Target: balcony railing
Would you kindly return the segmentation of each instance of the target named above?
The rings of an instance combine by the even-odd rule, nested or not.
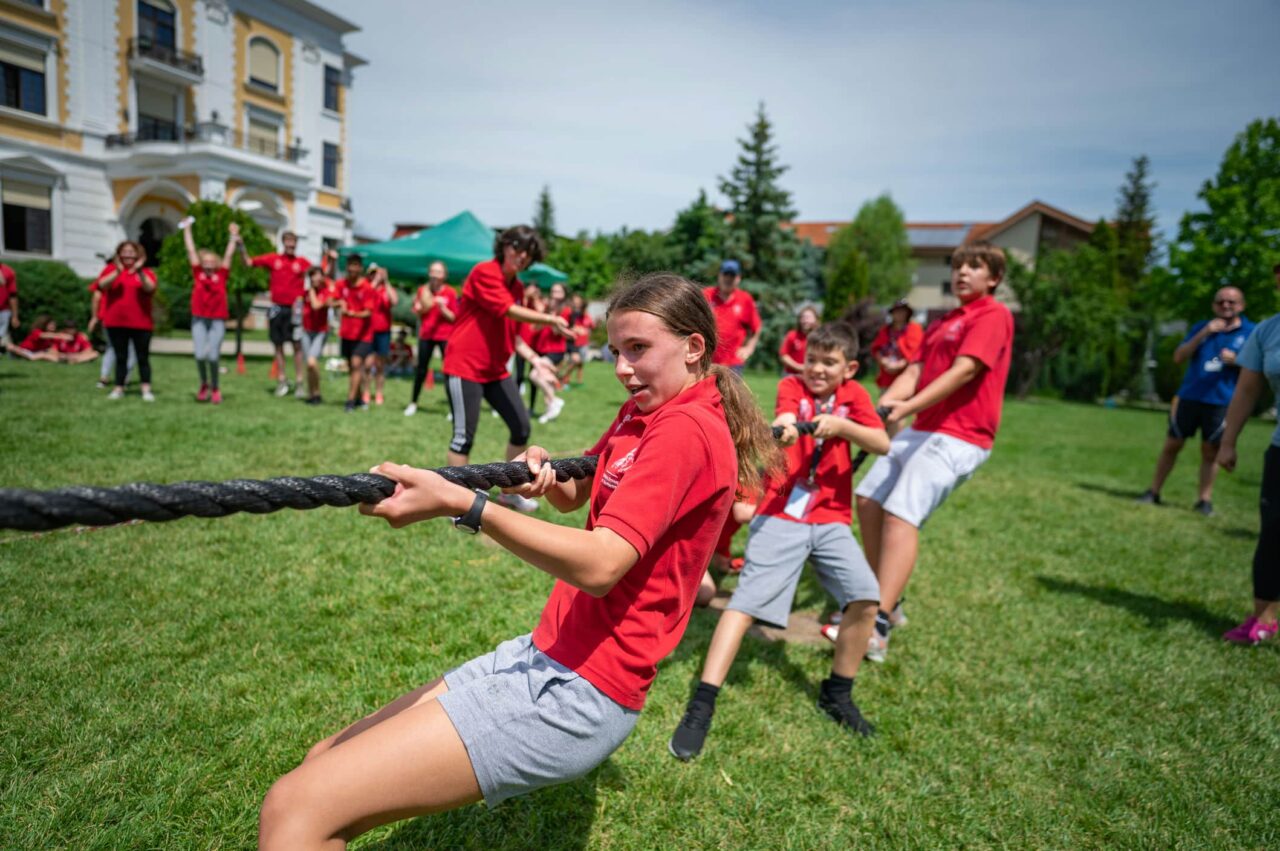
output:
[[[201,123],[193,127],[179,128],[174,125],[160,126],[161,122],[141,121],[138,132],[108,135],[105,140],[107,148],[119,148],[152,143],[207,143],[249,152],[256,155],[294,164],[299,164],[308,152],[299,146],[282,145],[273,141],[231,130],[223,125],[210,122]]]
[[[148,36],[140,36],[129,39],[130,58],[149,59],[202,78],[204,73],[202,57],[176,48],[169,45],[156,42]]]

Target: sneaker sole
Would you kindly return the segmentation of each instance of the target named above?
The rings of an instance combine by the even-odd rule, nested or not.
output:
[[[672,757],[682,762],[690,762],[700,754],[694,754],[687,756],[682,756],[676,752],[670,739],[667,744],[667,748]]]

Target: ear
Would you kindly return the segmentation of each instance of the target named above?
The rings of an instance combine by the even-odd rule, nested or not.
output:
[[[700,333],[694,332],[685,338],[686,350],[685,358],[686,364],[691,365],[699,363],[702,359],[706,351],[706,342],[704,337]]]
[[[856,374],[859,367],[859,361],[855,359],[848,361],[844,374],[844,380],[852,380]]]

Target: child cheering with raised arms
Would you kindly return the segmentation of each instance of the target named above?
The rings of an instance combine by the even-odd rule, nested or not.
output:
[[[616,375],[630,396],[592,450],[599,463],[593,480],[556,483],[546,450],[533,446],[521,455],[536,478],[517,490],[526,496],[542,496],[563,512],[591,503],[585,530],[568,528],[510,511],[429,471],[388,463],[375,469],[399,483],[391,498],[362,510],[399,527],[437,517],[453,517],[456,528],[474,533],[482,529],[497,543],[557,579],[536,629],[452,670],[312,747],[303,763],[274,784],[262,806],[259,840],[262,848],[333,848],[381,824],[485,800],[491,807],[507,798],[582,776],[604,761],[633,729],[660,661],[674,649],[685,630],[704,568],[739,487],[755,485],[758,464],[773,465],[773,437],[741,380],[710,360],[716,346],[716,322],[699,289],[676,275],[653,273],[615,294],[606,318]]]

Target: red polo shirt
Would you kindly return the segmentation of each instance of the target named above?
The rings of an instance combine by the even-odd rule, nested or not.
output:
[[[506,316],[506,311],[521,298],[523,286],[518,278],[506,281],[499,261],[493,260],[476,264],[464,283],[454,328],[443,361],[443,372],[477,383],[488,383],[506,378],[509,374],[506,364],[514,350],[517,326],[522,324]]]
[[[988,295],[955,309],[930,325],[925,333],[922,348],[914,360],[923,364],[916,392],[922,390],[953,365],[958,356],[970,356],[986,367],[976,377],[943,400],[916,414],[913,429],[947,434],[986,449],[991,449],[999,425],[1004,392],[1012,354],[1014,323],[1010,310]]]
[[[321,308],[314,308],[311,303],[311,294],[304,297],[302,320],[303,329],[309,333],[314,334],[329,331],[329,307],[331,302],[339,298],[339,294],[333,282],[323,278],[323,286],[315,293],[322,301]]]
[[[206,272],[200,264],[192,266],[193,284],[191,299],[191,313],[193,317],[224,320],[228,319],[227,291],[228,269],[220,268],[212,272]]]
[[[345,309],[356,313],[375,308],[375,296],[371,282],[366,278],[361,277],[354,286],[344,279],[341,285],[341,300]],[[364,342],[373,342],[373,321],[372,316],[358,317],[348,316],[344,314],[341,319],[340,328],[340,339]]]
[[[44,330],[39,328],[33,328],[19,345],[19,348],[32,352],[41,352],[54,347],[54,341],[44,337]]]
[[[81,332],[76,332],[73,336],[71,340],[66,340],[58,341],[56,345],[57,350],[61,353],[68,354],[74,354],[84,352],[92,348],[92,345],[87,337]]]
[[[583,349],[589,346],[590,342],[590,332],[595,326],[594,320],[588,313],[584,312],[582,314],[571,316],[571,327],[576,327],[581,329],[581,333],[576,334],[574,340],[574,344],[578,349]]]
[[[436,294],[431,293],[429,286],[421,288],[419,298],[429,300],[430,306],[421,316],[419,338],[423,340],[446,341],[450,339],[455,323],[445,318],[435,298],[443,298],[446,307],[456,316],[459,308],[457,291],[451,286],[445,283]]]
[[[722,299],[718,286],[704,288],[704,294],[711,305],[716,320],[718,336],[718,345],[713,357],[713,363],[729,366],[737,366],[743,363],[737,356],[737,351],[749,337],[760,330],[761,322],[755,302],[751,295],[740,288],[734,290],[727,299]]]
[[[622,536],[640,554],[637,562],[606,595],[598,599],[557,580],[532,638],[535,645],[550,657],[572,669],[624,707],[640,710],[656,673],[658,662],[673,651],[685,631],[700,582],[732,504],[737,484],[736,454],[714,379],[708,377],[652,412],[642,414],[631,400],[625,403],[611,427],[588,453],[599,457],[586,528],[605,527]]]
[[[305,273],[312,263],[303,257],[271,253],[252,258],[251,266],[269,269],[269,292],[272,303],[277,305],[290,306],[303,295],[305,288]]]
[[[812,435],[801,435],[796,443],[785,449],[785,474],[767,479],[757,515],[775,517],[789,521],[816,524],[839,523],[848,525],[852,522],[852,446],[843,438],[830,438],[823,441],[813,482],[813,489],[803,521],[785,513],[788,496],[798,481],[808,480],[818,442]],[[855,381],[844,381],[825,404],[816,399],[799,376],[786,376],[779,382],[775,414],[792,413],[799,422],[812,420],[817,413],[827,413],[873,428],[884,428],[867,391]]]
[[[807,336],[793,327],[785,336],[779,348],[779,355],[789,357],[799,363],[803,364],[805,359]],[[784,365],[784,371],[790,375],[798,375],[799,371]]]
[[[901,330],[895,330],[890,323],[882,327],[873,340],[870,350],[873,356],[882,354],[888,356],[896,354],[909,364],[915,361],[924,337],[924,329],[917,323],[909,321]],[[890,386],[900,373],[889,373],[881,369],[876,376],[876,385],[882,389]]]
[[[108,328],[115,327],[153,331],[152,306],[154,290],[147,292],[142,287],[144,278],[154,285],[155,275],[152,269],[144,268],[140,273],[121,271],[105,292],[100,288],[102,295],[101,314],[103,325]],[[98,276],[99,281],[115,268],[114,264],[108,264]]]
[[[391,300],[388,285],[374,285],[373,289],[374,307],[373,318],[373,334],[389,332],[391,328],[392,310]]]
[[[9,310],[11,298],[17,295],[18,290],[16,273],[10,266],[0,263],[0,311]]]

